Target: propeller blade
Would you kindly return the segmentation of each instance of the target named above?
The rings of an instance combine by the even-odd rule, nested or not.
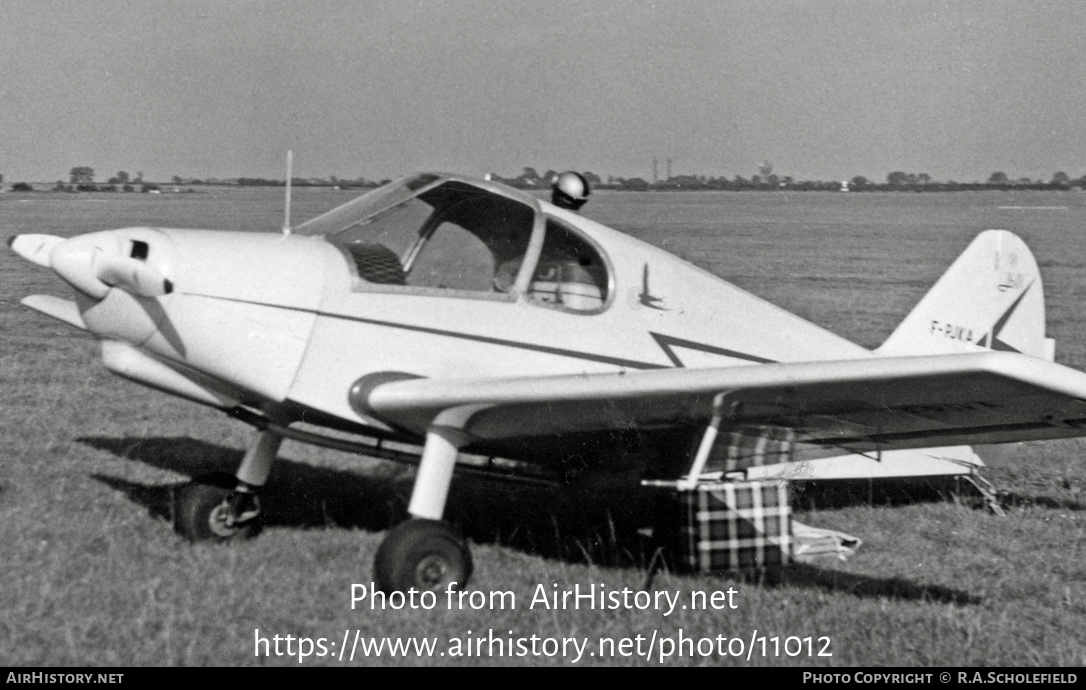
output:
[[[128,242],[124,237],[111,233],[94,233],[69,239],[58,244],[50,254],[50,265],[61,277],[78,290],[95,299],[103,299],[111,287],[119,287],[137,296],[158,297],[172,292],[174,286],[160,271],[141,260],[123,254]]]
[[[158,297],[172,292],[173,284],[159,272],[143,261],[129,257],[112,255],[114,256],[99,256],[96,265],[96,275],[99,280],[108,285],[121,287],[134,294],[145,297]]]

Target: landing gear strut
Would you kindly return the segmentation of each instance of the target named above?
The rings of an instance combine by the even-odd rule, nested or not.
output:
[[[474,568],[467,542],[442,518],[459,448],[466,439],[458,429],[435,425],[429,430],[408,508],[411,518],[390,530],[377,552],[374,565],[374,584],[383,591],[407,591],[412,588],[423,591],[442,591],[451,585],[458,589],[463,589]]]
[[[281,436],[268,430],[262,430],[257,432],[235,475],[216,473],[202,476],[183,486],[176,495],[174,506],[174,523],[177,531],[191,541],[229,541],[249,538],[256,535],[262,527],[262,512],[258,493],[265,483],[282,440]]]
[[[456,425],[437,422],[428,431],[408,510],[411,518],[389,531],[375,556],[374,583],[385,592],[410,590],[439,591],[451,586],[462,590],[472,573],[473,564],[467,543],[456,530],[442,519],[459,449],[469,439]],[[191,541],[211,540],[226,541],[254,536],[261,527],[261,508],[258,493],[266,482],[283,437],[267,427],[257,432],[235,475],[220,473],[199,478],[181,488],[176,497],[174,517],[176,530]]]

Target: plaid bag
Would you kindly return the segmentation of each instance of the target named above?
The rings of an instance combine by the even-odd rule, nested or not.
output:
[[[677,491],[674,496],[682,521],[677,543],[680,565],[699,572],[754,571],[787,564],[792,556],[791,511],[787,481],[752,481],[748,482],[716,482],[702,483],[691,489]]]

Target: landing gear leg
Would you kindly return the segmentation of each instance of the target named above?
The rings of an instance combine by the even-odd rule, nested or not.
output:
[[[450,586],[463,589],[472,572],[473,565],[467,544],[454,528],[441,520],[443,514],[459,448],[464,439],[458,430],[435,426],[428,432],[408,511],[412,517],[391,530],[377,551],[374,566],[374,582],[382,591],[406,591],[412,588],[422,591],[441,591]]]
[[[174,521],[176,530],[191,541],[215,540],[228,541],[253,537],[260,531],[262,514],[258,492],[266,482],[282,440],[282,436],[267,430],[257,432],[235,475],[215,473],[198,477],[177,492],[174,508]]]

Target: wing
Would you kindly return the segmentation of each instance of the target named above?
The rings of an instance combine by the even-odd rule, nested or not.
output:
[[[893,449],[1046,439],[1086,435],[1086,373],[1016,353],[988,352],[966,354],[773,364],[711,369],[675,369],[630,373],[468,380],[378,379],[355,390],[356,406],[401,429],[420,434],[435,425],[458,428],[474,442],[558,436],[633,428],[647,430],[708,422],[717,403],[729,409],[729,423],[780,427],[794,430],[799,440],[857,450]]]

